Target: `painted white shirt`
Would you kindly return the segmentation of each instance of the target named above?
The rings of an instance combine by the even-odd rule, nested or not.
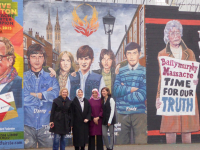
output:
[[[139,64],[139,61],[133,68],[128,62],[128,66],[130,70],[134,70],[137,69],[137,68]]]
[[[3,88],[9,83],[3,83],[5,84],[0,84],[0,93],[3,89]]]
[[[170,48],[174,57],[177,59],[181,59],[182,57],[182,47],[180,45],[179,48],[174,48],[170,46]]]

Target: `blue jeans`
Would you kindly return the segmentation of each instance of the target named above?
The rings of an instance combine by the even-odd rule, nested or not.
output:
[[[53,145],[53,150],[58,150],[59,148],[59,142],[60,144],[60,150],[65,150],[65,135],[61,134],[63,135],[59,134],[54,134]]]
[[[38,130],[36,130],[36,129],[25,125],[24,128],[24,138],[25,144],[24,144],[26,149],[35,148],[37,148],[38,145],[38,148],[51,147],[52,147],[52,139],[50,138],[51,134],[49,131],[49,128],[44,127]]]

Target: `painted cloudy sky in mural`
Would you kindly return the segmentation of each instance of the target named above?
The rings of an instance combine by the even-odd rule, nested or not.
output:
[[[51,22],[54,29],[56,21],[56,16],[58,8],[59,21],[61,28],[61,52],[66,50],[72,52],[74,56],[76,56],[76,52],[79,47],[83,45],[88,45],[92,47],[94,51],[95,57],[96,58],[93,64],[91,69],[97,69],[98,64],[99,60],[99,55],[102,48],[107,48],[108,42],[108,37],[105,33],[103,25],[102,19],[108,12],[109,9],[111,14],[116,18],[114,28],[113,34],[111,37],[111,43],[112,50],[116,53],[120,44],[125,33],[125,25],[129,26],[132,19],[137,8],[137,5],[117,4],[108,4],[108,3],[97,5],[100,3],[89,3],[90,5],[95,6],[98,13],[99,29],[88,37],[76,32],[73,27],[71,22],[72,22],[72,12],[74,8],[81,4],[80,2],[55,2],[52,0],[49,4],[49,0],[41,1],[36,1],[38,0],[32,1],[24,0],[24,31],[27,32],[30,27],[33,31],[33,35],[35,35],[35,32],[39,32],[40,37],[42,34],[46,38],[46,27],[48,20],[48,8],[50,8],[51,18]],[[77,9],[77,13],[82,20],[87,14],[88,16],[89,20],[92,14],[92,8],[86,5],[83,5]],[[103,4],[106,7],[102,7]],[[63,3],[63,5],[60,4]]]

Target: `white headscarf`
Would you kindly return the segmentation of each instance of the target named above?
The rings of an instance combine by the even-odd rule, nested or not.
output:
[[[96,89],[91,90],[93,91],[91,92],[96,91],[98,95],[97,94],[97,98],[94,98],[93,95],[89,98],[92,99],[93,98],[95,100],[99,100],[101,97],[99,92],[98,89],[94,88]]]
[[[76,92],[76,96],[78,99],[78,100],[82,102],[84,97],[84,93],[83,94],[83,96],[81,97],[78,96],[78,91],[81,90],[83,92],[83,90],[82,89],[77,89]]]

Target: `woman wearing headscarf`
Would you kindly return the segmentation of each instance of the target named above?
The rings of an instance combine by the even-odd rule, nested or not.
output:
[[[102,107],[101,98],[99,93],[97,89],[93,89],[92,91],[92,95],[89,101],[91,108],[91,119],[89,126],[89,141],[88,150],[95,150],[95,137],[96,135],[97,143],[97,150],[103,150],[102,132],[102,121],[103,111]]]
[[[60,90],[60,95],[58,98],[54,99],[52,106],[50,118],[50,132],[53,132],[54,134],[53,146],[53,150],[58,150],[59,148],[59,142],[60,144],[60,150],[65,150],[65,135],[70,133],[70,112],[71,114],[70,108],[71,102],[68,97],[68,90],[65,88],[64,88]]]
[[[75,148],[75,150],[80,150],[80,146],[81,148],[81,150],[84,150],[85,148],[85,144],[88,143],[89,127],[89,121],[91,118],[91,108],[89,103],[87,99],[84,98],[84,95],[82,90],[81,89],[77,89],[76,92],[76,96],[72,102],[71,106],[72,112],[71,120],[71,124],[73,135],[73,144]]]

